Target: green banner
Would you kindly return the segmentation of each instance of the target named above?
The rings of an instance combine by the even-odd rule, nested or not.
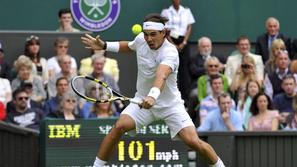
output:
[[[45,120],[42,125],[41,134],[41,162],[42,166],[51,167],[53,166],[58,167],[81,167],[92,166],[100,144],[104,137],[111,129],[117,119],[95,119],[93,120],[78,120],[74,121],[56,120]],[[168,126],[161,122],[157,122],[142,128],[137,136],[131,137],[127,134],[124,135],[118,144],[113,155],[106,166],[115,167],[143,167],[148,166],[152,167],[156,166],[171,167],[181,167],[188,166],[188,151],[186,145],[179,141],[171,141]]]

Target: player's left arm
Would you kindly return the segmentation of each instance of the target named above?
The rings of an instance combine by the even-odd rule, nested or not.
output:
[[[162,91],[165,85],[166,81],[166,80],[168,77],[172,72],[172,70],[170,66],[164,64],[160,64],[157,69],[156,73],[156,77],[152,87],[149,94],[143,99],[142,107],[148,109],[152,107],[155,104],[158,97]]]

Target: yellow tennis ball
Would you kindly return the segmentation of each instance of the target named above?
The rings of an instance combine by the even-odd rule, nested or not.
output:
[[[139,24],[135,24],[132,26],[132,30],[133,34],[137,35],[142,32],[142,26]]]

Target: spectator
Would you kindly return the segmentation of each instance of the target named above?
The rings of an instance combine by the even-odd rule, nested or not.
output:
[[[1,78],[5,78],[10,80],[11,78],[10,68],[11,68],[9,64],[6,60],[5,55],[4,57],[4,52],[2,44],[0,42],[0,76]]]
[[[290,38],[279,32],[280,28],[280,24],[278,20],[277,19],[273,17],[269,17],[266,21],[266,25],[265,23],[266,29],[266,33],[263,34],[258,37],[257,37],[255,49],[255,53],[262,56],[262,59],[264,63],[266,63],[269,57],[269,51],[271,47],[273,40],[278,39],[282,39],[284,42],[286,46],[286,48],[290,53],[291,42]]]
[[[191,88],[197,88],[197,82],[198,78],[206,73],[206,70],[204,64],[206,60],[207,59],[212,56],[214,56],[214,54],[212,52],[212,44],[211,40],[207,37],[200,37],[198,41],[197,48],[198,52],[197,52],[196,56],[190,58],[189,67],[190,72],[192,81]],[[197,89],[195,92],[197,93]],[[221,64],[220,67],[222,66]],[[215,57],[217,57],[216,55]],[[221,67],[220,69],[222,69]]]
[[[175,45],[179,52],[179,58],[178,81],[178,86],[181,92],[182,97],[187,103],[188,97],[189,92],[190,94],[190,79],[188,67],[189,61],[189,50],[187,46],[187,43],[189,39],[192,29],[192,24],[196,22],[191,11],[189,8],[185,7],[180,4],[180,0],[172,0],[172,5],[168,8],[162,10],[161,15],[169,19],[170,20],[166,23],[167,29],[168,27],[169,33],[168,40],[174,44],[176,44]]]
[[[212,93],[210,85],[209,79],[211,75],[215,75],[219,74],[222,77],[223,81],[223,86],[224,92],[227,92],[229,87],[227,77],[219,72],[219,69],[220,63],[217,57],[211,57],[207,59],[204,66],[205,66],[207,72],[208,73],[198,78],[198,100],[200,101],[208,95]]]
[[[284,130],[297,130],[297,97],[296,94],[293,98],[292,106],[293,110],[292,114],[291,112],[290,114],[287,118],[286,123],[287,125]]]
[[[32,85],[32,95],[29,97],[32,99],[38,102],[41,102],[46,99],[46,93],[43,86],[42,80],[40,77],[33,74],[32,73],[32,62],[27,56],[21,55],[15,62],[15,68],[17,72],[17,78],[15,78],[12,82],[11,86],[13,91],[20,87],[22,83],[27,82],[31,83]]]
[[[59,108],[57,112],[53,113],[49,113],[48,117],[51,118],[60,118],[66,120],[74,120],[80,118],[78,114],[78,105],[76,95],[70,92],[66,92],[68,93],[63,94],[61,101],[59,103]]]
[[[229,56],[225,67],[225,75],[227,76],[230,86],[232,83],[232,79],[235,74],[237,69],[241,66],[243,59],[245,56],[249,56],[253,58],[255,62],[255,66],[257,77],[261,80],[263,80],[264,74],[264,67],[263,62],[260,55],[256,55],[251,53],[250,50],[250,43],[249,39],[245,36],[240,36],[237,41],[237,46],[238,52],[234,53],[234,54]]]
[[[64,77],[61,77],[56,80],[55,89],[56,87],[56,96],[52,97],[48,100],[45,102],[44,109],[45,115],[47,115],[51,113],[57,113],[58,109],[59,102],[61,101],[62,97],[65,93],[69,91],[69,82],[68,78]]]
[[[49,58],[48,61],[49,77],[51,77],[60,72],[61,70],[61,69],[58,62],[59,57],[60,57],[64,56],[68,54],[69,42],[69,41],[67,38],[63,37],[58,37],[55,41],[54,45],[56,54],[56,56]],[[71,59],[71,66],[72,74],[77,74],[77,65],[76,61],[72,56]]]
[[[286,50],[286,47],[282,39],[276,39],[272,42],[270,50],[270,55],[268,60],[265,64],[265,68],[264,69],[265,73],[271,74],[275,70],[276,58],[279,53],[280,52]]]
[[[294,112],[293,110],[293,106],[292,104],[293,98],[296,94],[295,90],[296,88],[296,81],[294,77],[295,76],[288,74],[290,75],[287,75],[283,78],[281,86],[284,91],[283,93],[280,93],[275,96],[273,100],[273,103],[276,109],[279,111],[280,115],[280,121],[282,124],[286,123],[287,118],[289,114]]]
[[[77,29],[72,26],[73,20],[72,14],[70,10],[71,9],[65,8],[67,9],[60,9],[58,13],[60,27],[55,31],[62,32],[79,32],[81,31]]]
[[[210,84],[212,92],[213,93],[209,95],[201,101],[200,106],[199,112],[200,124],[202,123],[207,114],[214,110],[219,109],[218,101],[218,97],[223,93],[224,93],[223,86],[223,81],[221,75],[217,74],[215,75],[211,75],[210,78]],[[232,99],[232,108],[235,109],[235,103]]]
[[[261,87],[258,81],[252,79],[247,82],[245,92],[243,99],[239,100],[238,103],[237,107],[237,111],[240,112],[243,123],[243,127],[246,131],[248,128],[248,123],[251,116],[250,108],[252,100],[256,94],[257,94],[261,91]]]
[[[11,123],[16,124],[22,127],[31,128],[36,130],[40,130],[39,129],[40,124],[44,117],[43,112],[43,111],[37,108],[28,108],[27,103],[29,97],[27,93],[24,89],[18,88],[20,89],[16,89],[13,93],[13,102],[15,106],[15,109],[12,111],[8,113],[6,121]]]
[[[12,91],[10,83],[8,79],[4,78],[0,78],[0,102],[4,104],[5,108],[7,104],[7,103],[12,100]]]
[[[103,72],[109,75],[118,83],[119,79],[119,71],[118,64],[116,59],[114,59],[107,57],[107,52],[103,50],[99,50],[101,51],[94,51],[94,54],[92,55],[103,55],[105,58],[105,62],[103,70]],[[80,75],[90,75],[93,70],[92,64],[92,60],[91,57],[89,57],[82,59],[80,62],[80,67],[79,71]]]
[[[89,118],[106,118],[114,116],[119,116],[119,114],[113,111],[112,107],[112,103],[108,102],[106,103],[93,103],[93,105],[90,112]],[[98,95],[102,97],[99,99],[108,99],[107,95],[105,94],[100,94],[102,95]]]
[[[291,74],[289,67],[290,61],[287,51],[281,51],[276,57],[276,67],[273,73],[267,74],[265,75],[264,84],[265,92],[271,99],[276,95],[283,92],[283,90],[280,85],[282,84],[282,81],[284,77],[288,74]]]
[[[47,60],[44,58],[40,56],[40,44],[39,37],[32,35],[31,36],[26,38],[24,53],[24,55],[25,55],[30,58],[31,61],[33,62],[32,67],[32,73],[41,77],[43,82],[43,85],[46,85],[48,82],[49,77],[48,74]]]
[[[278,130],[278,124],[279,126],[278,117],[279,115],[278,110],[273,110],[272,105],[272,103],[269,96],[262,92],[260,92],[253,98],[250,109],[252,116],[249,121],[248,126],[248,131],[273,131]]]
[[[4,121],[6,118],[7,113],[6,112],[4,104],[1,102],[0,103],[0,121]]]
[[[244,95],[247,82],[252,79],[258,81],[261,86],[262,84],[262,80],[258,78],[255,70],[255,62],[253,58],[249,56],[245,56],[243,59],[242,63],[236,70],[236,72],[234,76],[233,77],[232,83],[230,86],[230,90],[233,94],[234,96],[234,100],[235,98],[238,103],[238,101],[243,99]]]
[[[71,81],[71,80],[75,75],[72,73],[71,68],[71,62],[72,64],[71,57],[68,55],[64,55],[66,56],[59,57],[58,60],[59,65],[61,69],[61,71],[55,75],[50,78],[48,85],[48,93],[49,97],[55,97],[57,93],[56,84],[57,79],[62,77],[67,78],[69,84]]]
[[[197,130],[200,131],[242,131],[242,121],[239,113],[231,108],[232,104],[232,100],[229,94],[223,93],[218,98],[219,109],[214,110],[206,116],[205,120],[202,123]]]
[[[27,101],[27,107],[30,108],[37,108],[42,110],[43,109],[42,104],[41,102],[38,102],[34,100],[30,97],[32,97],[33,88],[32,88],[33,86],[31,82],[29,81],[24,81],[24,83],[23,81],[18,89],[22,89],[26,91],[29,97],[29,99]],[[10,101],[9,103],[8,101],[6,108],[7,106],[6,110],[8,114],[10,112],[14,110],[15,110],[15,106],[13,102],[14,101]]]

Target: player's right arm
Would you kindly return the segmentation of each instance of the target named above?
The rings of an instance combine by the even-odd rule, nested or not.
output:
[[[85,34],[85,36],[81,37],[82,42],[86,45],[86,48],[94,50],[104,50],[114,52],[127,52],[132,51],[128,46],[128,41],[110,42],[103,41],[100,37],[99,35],[95,38],[88,34]]]

